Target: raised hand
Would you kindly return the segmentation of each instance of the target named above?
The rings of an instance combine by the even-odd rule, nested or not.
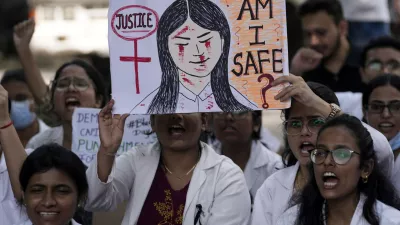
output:
[[[99,129],[101,145],[100,147],[109,153],[113,154],[117,152],[122,141],[126,119],[130,114],[118,115],[112,115],[112,110],[115,102],[112,100],[107,103],[107,104],[100,112],[98,117]]]
[[[8,93],[1,84],[0,86],[0,127],[4,126],[5,125],[11,121],[9,113],[8,97]]]
[[[22,22],[14,26],[14,30],[13,37],[15,45],[18,51],[19,50],[24,50],[29,47],[30,42],[34,33],[35,27],[35,23],[33,19],[29,19]]]
[[[319,106],[324,101],[313,92],[307,84],[302,77],[291,75],[287,76],[283,76],[276,79],[272,84],[272,86],[276,86],[289,83],[290,85],[282,89],[280,93],[275,96],[275,99],[283,102],[288,100],[291,98],[295,99],[298,102],[306,106],[314,108]]]
[[[297,52],[292,61],[291,66],[291,73],[293,73],[300,76],[304,73],[312,70],[318,67],[318,66],[321,62],[323,55],[320,53],[312,49],[308,48],[302,48],[297,51]]]

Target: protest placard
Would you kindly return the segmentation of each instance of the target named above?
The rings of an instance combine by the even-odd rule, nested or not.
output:
[[[165,0],[161,1],[143,0],[110,0],[109,15],[109,41],[112,81],[112,96],[116,100],[115,113],[154,114],[254,110],[271,109],[280,109],[290,107],[290,102],[281,102],[273,98],[284,86],[272,87],[271,84],[277,77],[289,74],[288,65],[285,0]]]
[[[98,122],[98,115],[101,109],[85,108],[76,108],[74,111],[72,124],[73,128],[72,145],[72,149],[81,159],[86,165],[89,165],[95,157],[100,146],[100,142]],[[150,120],[150,116],[146,115],[131,115],[126,119],[124,134],[122,142],[118,151],[118,155],[119,155],[139,145],[146,145],[154,143],[156,140],[155,134],[149,134],[151,131]]]

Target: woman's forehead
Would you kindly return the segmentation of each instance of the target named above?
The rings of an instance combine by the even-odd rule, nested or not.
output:
[[[89,79],[89,78],[85,70],[81,67],[77,65],[71,65],[67,66],[62,70],[60,75],[58,79],[60,79],[68,77],[77,77],[82,78]]]

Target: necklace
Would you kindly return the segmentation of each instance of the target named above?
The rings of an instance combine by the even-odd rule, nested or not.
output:
[[[180,180],[184,179],[182,178],[184,177],[180,177],[176,175],[168,169],[166,165],[163,163],[163,166],[167,172],[175,177]],[[187,176],[188,175],[194,170],[198,163],[197,163],[183,176]]]
[[[183,177],[184,177],[190,174],[195,168],[200,160],[201,156],[201,151],[202,147],[203,146],[199,145],[199,149],[200,149],[197,162],[196,163],[185,175],[181,177],[180,177],[176,175],[172,172],[168,168],[163,161],[162,159],[161,162],[161,163],[164,168],[164,172],[166,170],[167,172],[175,177],[179,180],[183,180]]]

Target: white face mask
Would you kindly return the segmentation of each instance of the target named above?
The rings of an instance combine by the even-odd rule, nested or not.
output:
[[[31,102],[30,100],[26,100],[24,101],[11,101],[11,120],[13,121],[14,127],[18,130],[24,129],[31,125],[35,120],[36,119],[36,115],[35,113],[30,111]]]

